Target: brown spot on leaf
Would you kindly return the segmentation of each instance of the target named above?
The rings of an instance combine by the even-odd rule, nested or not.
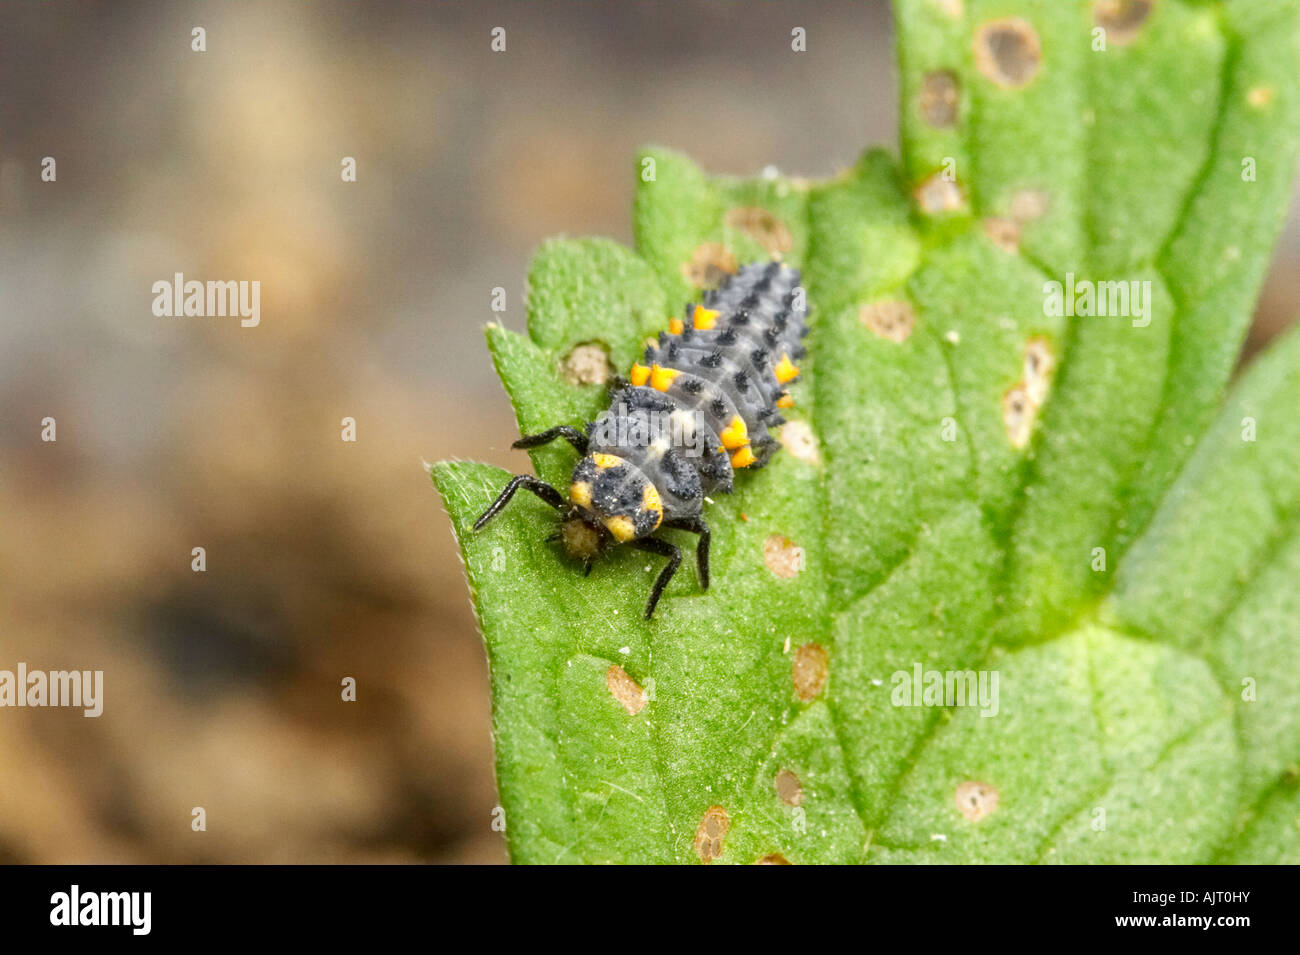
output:
[[[1258,108],[1262,108],[1268,105],[1272,102],[1274,95],[1274,91],[1271,87],[1265,86],[1258,86],[1253,88],[1248,92],[1247,97],[1248,103],[1253,107]]]
[[[1093,7],[1094,22],[1105,30],[1107,39],[1121,45],[1128,44],[1136,38],[1152,9],[1152,0],[1095,0]]]
[[[791,806],[799,806],[802,801],[802,789],[800,780],[794,772],[788,769],[782,769],[777,774],[774,780],[774,786],[777,794],[782,801]]]
[[[976,66],[992,82],[1005,88],[1019,88],[1028,84],[1035,76],[1041,63],[1041,48],[1038,36],[1032,25],[1022,18],[1013,17],[984,23],[976,32],[974,46]]]
[[[1021,448],[1026,446],[1030,438],[1037,413],[1047,399],[1056,362],[1051,343],[1047,338],[1041,336],[1030,339],[1025,346],[1021,380],[1005,393],[1003,400],[1003,415],[1008,437],[1014,447]]]
[[[1019,449],[1027,445],[1032,429],[1034,417],[1034,407],[1022,383],[1018,383],[1003,395],[1003,417],[1008,437],[1012,445]]]
[[[734,254],[723,244],[715,242],[706,242],[697,247],[692,256],[691,260],[682,266],[682,273],[689,282],[701,289],[712,289],[718,287],[727,277],[736,273],[738,269],[737,261]]]
[[[793,578],[804,568],[805,551],[788,538],[778,534],[771,534],[766,538],[763,548],[765,564],[772,573],[783,578]]]
[[[967,781],[958,785],[955,794],[956,807],[968,821],[977,822],[995,811],[998,804],[999,794],[997,789],[986,783],[978,781]]]
[[[1004,250],[1013,253],[1017,252],[1021,233],[1020,226],[1015,220],[1006,218],[991,217],[984,220],[983,224],[985,233],[995,245]]]
[[[829,658],[826,650],[817,643],[809,643],[798,648],[792,662],[792,678],[797,697],[804,702],[812,701],[822,690],[828,676]]]
[[[949,128],[956,124],[959,104],[959,83],[956,73],[950,70],[939,70],[927,73],[923,79],[919,102],[921,116],[926,124],[935,128]]]
[[[881,337],[897,343],[905,341],[912,333],[915,323],[915,314],[911,304],[904,300],[887,300],[878,302],[865,304],[859,309],[859,319],[866,328]]]
[[[783,446],[795,457],[803,461],[814,464],[818,463],[819,459],[817,442],[811,428],[805,421],[794,420],[787,422],[780,430],[780,440]]]
[[[774,853],[763,856],[755,861],[754,865],[792,865],[782,854]]]
[[[632,715],[638,714],[646,705],[646,697],[642,687],[633,680],[620,665],[610,665],[606,672],[606,680],[609,691],[620,704]]]
[[[793,246],[793,239],[789,228],[780,218],[770,211],[761,207],[737,207],[728,210],[724,217],[724,224],[747,234],[773,255],[779,255],[790,251]]]
[[[570,384],[581,385],[604,384],[613,373],[607,350],[601,343],[588,342],[576,345],[561,361],[561,374]]]
[[[1030,402],[1035,408],[1040,407],[1045,403],[1055,365],[1055,357],[1048,339],[1040,336],[1030,339],[1025,345],[1023,387]]]
[[[955,180],[945,175],[944,170],[939,170],[918,184],[913,190],[913,197],[921,211],[927,214],[936,214],[961,210],[965,207],[965,197],[960,187]]]
[[[1021,189],[1014,193],[1011,199],[1009,211],[1012,220],[1021,225],[1042,217],[1047,212],[1049,201],[1047,194],[1041,190],[1033,189]]]
[[[707,864],[722,855],[724,839],[729,829],[730,822],[728,814],[722,806],[714,805],[706,811],[697,828],[694,843],[695,851],[703,863]]]

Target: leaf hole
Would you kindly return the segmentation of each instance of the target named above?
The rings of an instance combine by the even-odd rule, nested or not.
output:
[[[997,246],[1007,252],[1014,253],[1018,251],[1021,232],[1019,223],[1012,219],[995,217],[991,217],[984,220],[983,224],[984,230],[989,239]]]
[[[797,775],[791,769],[782,769],[776,775],[774,781],[774,788],[779,798],[788,805],[797,806],[801,805],[803,795],[801,783]]]
[[[878,336],[897,343],[903,343],[911,334],[915,325],[915,314],[911,303],[904,300],[887,300],[879,302],[864,304],[859,310],[859,321],[869,330]]]
[[[1251,89],[1247,95],[1247,101],[1252,107],[1259,108],[1263,108],[1269,105],[1272,101],[1274,97],[1274,90],[1268,86],[1258,86]]]
[[[1023,359],[1021,380],[1005,393],[1003,400],[1003,415],[1008,437],[1014,447],[1023,448],[1028,443],[1037,413],[1047,399],[1056,361],[1050,342],[1046,337],[1038,336],[1026,341]]]
[[[794,656],[792,663],[792,679],[797,697],[804,702],[810,702],[819,695],[824,687],[828,675],[829,659],[827,651],[818,643],[810,643],[799,647]]]
[[[1011,444],[1019,450],[1027,445],[1032,429],[1034,417],[1034,407],[1022,382],[1014,386],[1005,393],[1003,399],[1003,415],[1005,427]]]
[[[1024,358],[1024,374],[1023,381],[1024,389],[1029,400],[1036,409],[1045,403],[1055,367],[1055,357],[1048,339],[1040,336],[1030,339],[1026,344]]]
[[[698,825],[694,841],[694,847],[697,855],[703,863],[707,864],[722,855],[724,841],[730,825],[729,815],[723,807],[715,805],[708,808]]]
[[[706,242],[697,247],[690,260],[682,266],[682,272],[687,281],[701,289],[714,289],[723,283],[729,275],[733,275],[739,270],[735,255],[722,243]]]
[[[1152,6],[1151,0],[1096,0],[1093,7],[1094,22],[1105,30],[1107,39],[1121,45],[1128,44],[1134,40],[1151,12]]]
[[[965,207],[965,198],[961,188],[955,180],[945,175],[944,170],[939,170],[918,184],[913,191],[913,197],[921,211],[930,215],[961,210]]]
[[[764,561],[769,570],[778,577],[789,579],[797,576],[804,567],[805,561],[805,551],[786,536],[771,533],[766,539],[763,546]]]
[[[737,207],[729,210],[724,217],[724,224],[747,234],[771,254],[775,256],[789,252],[793,246],[793,238],[789,228],[780,218],[770,211],[761,207]]]
[[[1049,205],[1049,199],[1047,193],[1041,190],[1033,189],[1020,189],[1013,194],[1010,202],[1009,211],[1011,219],[1018,224],[1022,225],[1042,217],[1047,212]]]
[[[1004,88],[1019,88],[1025,86],[1035,77],[1041,62],[1041,48],[1036,30],[1025,20],[1020,18],[1007,18],[986,23],[979,28],[975,37],[975,59],[977,68],[991,81]]]
[[[646,696],[643,688],[632,679],[620,665],[610,665],[606,672],[606,680],[608,689],[615,699],[625,708],[630,715],[637,715],[646,705]]]
[[[783,446],[796,458],[811,464],[816,464],[819,460],[818,445],[811,428],[805,421],[794,420],[786,423],[780,431],[780,440]]]
[[[971,780],[963,782],[956,787],[955,802],[962,815],[971,822],[977,822],[994,812],[998,806],[999,794],[996,788],[984,782]]]
[[[959,81],[956,73],[950,69],[927,72],[923,79],[919,103],[921,116],[925,123],[934,128],[950,128],[956,124],[959,104]]]
[[[600,385],[605,383],[614,372],[607,347],[600,342],[587,342],[576,345],[560,362],[561,374],[568,383],[575,385]]]

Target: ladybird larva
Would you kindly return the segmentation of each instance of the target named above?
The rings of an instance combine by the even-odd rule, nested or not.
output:
[[[563,515],[554,539],[589,572],[593,561],[610,547],[622,544],[669,559],[654,584],[644,612],[648,620],[682,559],[680,548],[654,534],[667,527],[698,534],[697,565],[701,588],[708,590],[710,530],[702,515],[706,495],[731,492],[736,470],[761,468],[781,447],[770,431],[784,422],[780,410],[794,405],[787,387],[800,375],[795,363],[804,357],[808,307],[799,271],[781,262],[747,264],[697,305],[688,305],[683,319],[673,319],[630,372],[611,389],[609,409],[584,428],[564,424],[515,441],[514,448],[532,448],[564,437],[581,456],[573,471],[567,496],[532,475],[516,475],[473,526],[478,531],[503,509],[520,487],[532,492]]]

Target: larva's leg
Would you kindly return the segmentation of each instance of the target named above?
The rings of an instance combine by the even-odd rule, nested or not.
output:
[[[532,475],[517,475],[509,482],[489,508],[478,519],[473,526],[473,530],[478,531],[506,506],[520,487],[532,492],[549,505],[558,510],[564,510],[567,506],[566,501],[556,489]]]
[[[701,516],[695,518],[668,523],[667,526],[698,534],[699,538],[697,546],[697,570],[702,591],[708,590],[710,581],[709,569],[710,529]]]
[[[675,545],[667,541],[650,537],[632,541],[628,546],[650,553],[669,558],[669,562],[659,575],[653,587],[644,612],[645,619],[650,619],[663,592],[680,565],[682,558],[680,549]]]
[[[522,436],[512,444],[512,448],[519,449],[529,449],[549,443],[559,437],[563,437],[581,454],[586,454],[588,447],[588,438],[582,431],[575,427],[567,425],[561,425],[533,435]]]

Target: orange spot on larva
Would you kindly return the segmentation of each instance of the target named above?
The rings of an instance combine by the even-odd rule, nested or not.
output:
[[[822,690],[828,676],[829,658],[826,650],[817,643],[809,643],[798,648],[792,662],[792,678],[797,697],[804,702],[812,701]]]
[[[695,852],[704,864],[708,864],[723,853],[723,845],[730,823],[728,814],[722,806],[714,805],[706,811],[697,828],[694,843]]]
[[[653,389],[660,391],[666,391],[671,387],[673,380],[681,374],[680,370],[653,364],[650,370],[648,385]]]
[[[606,672],[606,680],[609,691],[620,704],[632,715],[638,714],[646,704],[646,698],[642,687],[633,680],[620,665],[611,665]]]
[[[706,308],[702,306],[696,306],[692,312],[692,321],[693,327],[697,330],[709,330],[713,328],[719,315],[718,311]]]
[[[977,822],[995,811],[998,804],[999,794],[996,788],[986,783],[978,781],[967,781],[958,785],[955,794],[955,802],[958,809],[968,821]]]
[[[743,418],[739,415],[735,415],[726,427],[720,432],[719,437],[724,448],[728,450],[735,450],[750,443],[747,426]]]

